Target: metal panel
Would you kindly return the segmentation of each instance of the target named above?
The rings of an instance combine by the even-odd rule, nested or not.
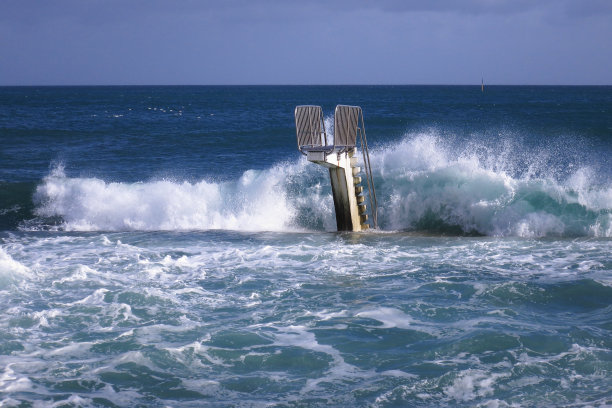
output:
[[[295,107],[295,117],[298,148],[310,146],[323,146],[326,141],[326,137],[322,120],[322,110],[320,106],[303,105]]]
[[[354,147],[356,144],[357,133],[359,126],[359,119],[361,115],[361,108],[357,106],[338,105],[335,110],[334,121],[334,146],[343,146]]]
[[[307,154],[307,160],[314,162],[325,162],[325,156],[326,156],[324,151],[308,151]]]

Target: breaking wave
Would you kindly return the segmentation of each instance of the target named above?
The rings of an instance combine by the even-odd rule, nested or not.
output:
[[[204,180],[195,183],[164,180],[134,183],[107,182],[96,178],[67,178],[62,167],[57,167],[44,180],[42,185],[37,188],[34,198],[37,205],[35,213],[47,222],[59,216],[59,228],[67,230],[76,231],[167,230],[198,230],[217,229],[240,230],[285,230],[293,217],[293,211],[283,188],[281,172],[272,170],[266,172],[246,171],[238,181],[217,183]]]
[[[22,279],[22,278],[29,277],[31,273],[29,268],[14,259],[0,246],[0,290],[5,288],[8,285]]]
[[[541,237],[587,236],[612,237],[612,186],[608,177],[588,166],[568,163],[553,170],[542,151],[531,152],[525,147],[510,143],[487,147],[477,143],[467,143],[459,148],[433,132],[407,135],[401,142],[381,147],[371,154],[379,205],[379,223],[382,230],[413,231],[436,234]],[[167,230],[198,230],[219,229],[259,231],[335,230],[335,223],[329,182],[326,170],[302,159],[297,162],[279,164],[266,170],[248,170],[237,180],[218,182],[204,179],[196,182],[158,180],[136,183],[107,182],[97,178],[69,178],[59,165],[38,186],[34,195],[36,221],[24,224],[21,228],[53,228],[76,231]]]
[[[374,156],[373,166],[379,170],[378,180],[384,199],[380,216],[386,229],[398,230],[422,230],[432,232],[502,236],[542,237],[547,236],[587,236],[612,237],[612,185],[588,166],[575,166],[575,171],[554,170],[540,150],[528,154],[518,146],[511,144],[489,147],[466,145],[461,149],[447,145],[437,136],[426,134],[407,139],[396,145],[389,146]]]

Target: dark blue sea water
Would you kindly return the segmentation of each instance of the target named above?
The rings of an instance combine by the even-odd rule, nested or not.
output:
[[[612,87],[532,87],[478,86],[357,86],[183,87],[0,87],[0,311],[0,406],[245,406],[312,407],[321,406],[612,406]],[[327,170],[305,160],[297,151],[293,109],[302,104],[322,105],[328,130],[337,104],[360,105],[363,110],[379,206],[379,230],[362,233],[337,233]]]

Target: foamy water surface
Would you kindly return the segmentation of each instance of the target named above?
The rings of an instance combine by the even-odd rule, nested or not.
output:
[[[190,406],[239,404],[254,406],[305,404],[312,405],[541,405],[610,405],[611,346],[609,338],[612,288],[609,240],[573,239],[547,241],[510,238],[442,238],[392,234],[249,233],[219,232],[11,233],[2,237],[2,339],[0,391],[4,405],[27,401],[44,404]]]
[[[422,86],[186,87],[13,87],[0,89],[0,400],[1,407],[230,407],[388,407],[399,406],[454,407],[612,407],[612,121],[611,87],[472,87]],[[362,233],[337,233],[327,170],[306,161],[295,148],[294,106],[311,103],[322,106],[330,139],[333,135],[332,109],[341,102],[363,107],[378,202],[379,230]]]
[[[487,149],[480,156],[473,153],[469,146],[458,153],[436,133],[407,135],[402,141],[373,151],[374,178],[380,203],[379,213],[381,229],[389,231],[422,231],[440,233],[522,237],[569,236],[612,237],[612,187],[609,179],[598,180],[589,166],[581,166],[561,177],[556,173],[542,172],[536,155],[528,156],[531,168],[515,170],[516,161],[509,159],[508,147],[500,152]],[[55,228],[72,231],[184,230],[291,231],[334,230],[335,225],[331,195],[326,173],[303,159],[298,162],[279,163],[266,170],[247,170],[239,179],[220,182],[206,179],[194,182],[163,179],[133,183],[109,182],[96,178],[71,178],[66,176],[62,166],[54,168],[38,187],[34,197],[38,205],[35,213],[43,220],[24,225],[24,229],[40,229],[50,217],[59,217],[61,221]]]

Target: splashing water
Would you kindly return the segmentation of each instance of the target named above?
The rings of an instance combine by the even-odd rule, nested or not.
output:
[[[612,309],[610,123],[612,96],[609,87],[489,87],[486,93],[466,87],[305,87],[130,87],[4,88],[0,94],[2,157],[0,161],[0,355],[0,406],[313,407],[473,406],[478,407],[550,406],[612,406]],[[326,111],[343,102],[363,105],[379,202],[380,231],[364,233],[323,233],[336,230],[327,170],[296,156],[291,107],[303,103],[320,103]],[[331,118],[326,118],[328,133],[333,134]]]
[[[593,184],[592,170],[587,167],[579,167],[564,180],[539,176],[536,159],[525,171],[517,172],[507,150],[470,155],[470,147],[455,153],[434,134],[417,134],[372,153],[372,161],[380,205],[380,222],[382,230],[404,230],[440,234],[470,234],[496,236],[542,237],[547,236],[612,236],[612,186]],[[299,163],[277,165],[267,170],[248,170],[238,180],[223,182],[201,181],[193,183],[166,180],[134,183],[109,183],[93,178],[66,178],[62,167],[56,167],[36,191],[37,215],[41,217],[61,217],[61,229],[76,231],[171,230],[198,230],[221,229],[251,231],[333,230],[334,223],[329,184],[324,171],[302,159]]]

